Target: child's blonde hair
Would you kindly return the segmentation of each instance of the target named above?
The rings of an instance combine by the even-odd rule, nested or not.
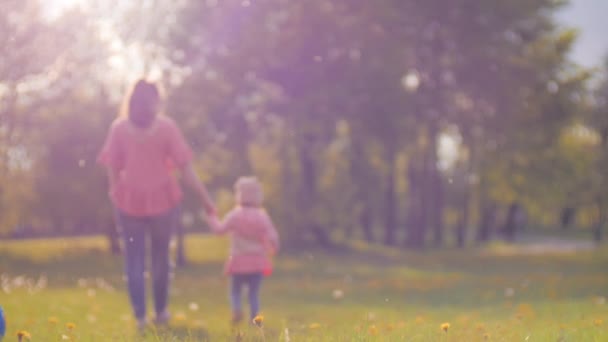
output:
[[[263,201],[264,197],[262,187],[260,183],[256,177],[251,176],[247,177],[240,177],[236,182],[234,186],[236,194],[236,201],[238,205],[245,206],[253,206],[258,207],[262,206]]]

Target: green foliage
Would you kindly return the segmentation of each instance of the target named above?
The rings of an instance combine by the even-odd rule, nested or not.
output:
[[[535,221],[550,222],[547,218],[566,205],[589,206],[600,181],[605,151],[574,132],[581,127],[604,138],[604,104],[599,91],[592,111],[587,90],[588,71],[579,69],[566,58],[577,33],[555,25],[551,15],[563,2],[548,0],[488,1],[468,0],[419,2],[384,0],[374,2],[313,0],[300,2],[278,0],[242,1],[154,1],[155,6],[109,1],[69,11],[52,20],[45,19],[38,1],[5,1],[0,16],[0,37],[10,37],[1,47],[5,58],[0,62],[1,118],[0,125],[1,185],[2,230],[9,231],[18,223],[40,225],[43,230],[68,231],[83,220],[92,226],[106,226],[111,219],[104,188],[103,172],[95,167],[94,158],[117,108],[126,77],[110,70],[108,61],[124,50],[137,51],[140,60],[133,60],[133,70],[157,71],[168,95],[166,110],[179,123],[197,155],[195,166],[225,211],[231,204],[231,186],[238,176],[255,173],[264,181],[269,207],[291,240],[314,236],[320,241],[359,229],[385,228],[385,242],[389,243],[417,230],[423,243],[427,226],[441,233],[444,212],[452,213],[450,223],[481,217],[479,211],[491,201],[504,207],[515,201],[523,203]],[[455,164],[441,169],[438,141],[447,134],[457,138]],[[10,171],[8,156],[21,153],[30,168]],[[189,195],[185,208],[190,214],[198,210]],[[594,153],[577,158],[588,147]]]

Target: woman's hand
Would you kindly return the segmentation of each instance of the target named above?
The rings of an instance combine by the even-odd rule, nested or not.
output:
[[[213,216],[217,217],[217,210],[215,206],[212,202],[208,200],[208,197],[204,196],[202,196],[203,209],[204,209],[206,215],[210,217]]]

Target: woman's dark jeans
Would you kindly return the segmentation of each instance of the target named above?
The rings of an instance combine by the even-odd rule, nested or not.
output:
[[[136,319],[144,319],[146,315],[145,275],[146,263],[146,250],[149,245],[151,252],[151,271],[153,282],[153,290],[155,310],[158,315],[166,310],[168,299],[170,268],[169,247],[172,234],[175,229],[179,215],[179,211],[176,207],[163,215],[144,217],[136,217],[117,211],[117,219],[124,240],[125,270],[127,278],[129,295]]]

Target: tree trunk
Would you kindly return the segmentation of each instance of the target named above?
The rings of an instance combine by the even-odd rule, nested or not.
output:
[[[279,207],[281,216],[281,220],[285,222],[292,222],[296,217],[293,216],[294,211],[292,207],[295,207],[288,203],[293,203],[298,201],[296,194],[297,181],[293,171],[292,165],[297,164],[292,158],[291,150],[292,146],[292,142],[287,134],[282,136],[282,140],[280,143],[281,173],[281,198],[284,200],[280,202]],[[296,241],[301,240],[302,236],[301,231],[298,227],[290,227],[284,231],[283,236],[287,241]]]
[[[372,222],[371,207],[370,209],[369,203],[366,202],[362,211],[360,219],[361,226],[363,234],[365,241],[369,243],[373,243],[375,239],[374,238]]]
[[[519,205],[517,202],[513,202],[510,206],[507,215],[503,229],[504,239],[509,242],[514,242],[515,238],[518,228],[518,216],[520,215],[519,211],[521,210]]]
[[[476,240],[480,243],[489,241],[492,231],[493,231],[496,219],[496,208],[494,204],[483,203],[482,200],[481,211],[481,217],[477,235]]]
[[[311,232],[317,243],[322,246],[327,246],[331,245],[331,240],[327,231],[319,224],[314,216],[314,210],[316,199],[317,184],[316,164],[311,147],[313,144],[313,139],[310,137],[302,142],[304,146],[299,146],[299,155],[301,182],[299,192],[299,199],[302,216],[299,217],[301,223],[305,229]]]
[[[238,139],[233,139],[234,147],[236,154],[240,157],[237,160],[238,165],[235,165],[239,171],[245,174],[252,174],[252,168],[249,156],[249,147],[251,136],[249,125],[242,114],[239,113],[232,116],[234,118],[233,123],[234,127],[233,128],[236,134],[238,134]]]
[[[433,231],[433,242],[435,246],[441,246],[443,243],[443,238],[444,234],[443,229],[443,186],[440,171],[438,168],[438,140],[439,130],[438,123],[434,120],[429,123],[428,136],[429,143],[427,153],[427,163],[425,176],[428,181],[424,183],[428,186],[425,191],[428,195],[427,213],[430,225]]]
[[[462,198],[461,209],[460,207],[461,212],[459,221],[457,226],[456,233],[457,246],[460,248],[464,248],[466,244],[466,239],[467,231],[469,224],[470,212],[469,214],[470,204],[470,194],[467,190]]]
[[[411,160],[408,166],[408,199],[407,218],[407,233],[406,246],[413,248],[423,248],[426,235],[425,204],[426,200],[425,191],[423,191],[424,177],[424,167],[421,168],[417,165],[415,160]]]
[[[605,218],[605,213],[603,209],[603,204],[601,200],[598,200],[596,206],[597,204],[597,221],[595,225],[593,235],[594,233],[594,240],[596,243],[600,243],[603,239],[603,229]]]
[[[435,246],[442,246],[444,239],[444,223],[443,219],[444,203],[444,185],[439,171],[436,168],[430,175],[430,180],[431,184],[430,189],[431,204],[430,211],[431,214],[430,219],[430,223],[433,229],[433,242]]]
[[[364,186],[369,183],[369,166],[359,140],[355,138],[353,138],[350,157],[350,172],[352,177],[356,184],[354,184],[357,190],[357,199],[358,204],[362,205],[362,209],[360,213],[359,220],[360,227],[362,231],[364,240],[369,243],[374,243],[374,237],[372,223],[372,210],[366,189]]]
[[[576,210],[573,206],[567,206],[561,209],[560,217],[561,229],[564,230],[569,230],[571,227],[573,223],[576,216]]]
[[[387,159],[388,167],[387,182],[385,192],[385,229],[384,244],[388,246],[395,244],[396,240],[396,205],[395,184],[396,154],[393,148],[387,148]]]

